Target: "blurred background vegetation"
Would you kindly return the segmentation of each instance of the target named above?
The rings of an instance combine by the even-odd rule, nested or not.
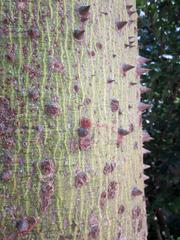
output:
[[[142,83],[148,87],[152,88],[152,92],[143,95],[143,101],[152,104],[152,109],[144,114],[143,119],[143,125],[154,139],[154,140],[144,145],[153,153],[145,157],[145,162],[152,167],[146,171],[150,178],[146,183],[150,186],[146,188],[149,234],[149,240],[180,240],[180,1],[176,0],[137,0],[137,5],[139,17],[139,37],[140,55],[151,59],[147,66],[151,71],[142,77]]]

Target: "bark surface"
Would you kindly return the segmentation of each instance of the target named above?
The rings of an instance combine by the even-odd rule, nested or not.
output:
[[[107,240],[145,240],[147,235],[143,172],[142,136],[141,113],[138,108],[140,97],[140,80],[136,72],[138,51],[137,42],[137,19],[135,1],[107,0],[76,1],[72,0],[50,0],[26,1],[2,0],[0,4],[0,44],[1,48],[0,77],[0,165],[1,172],[0,189],[0,239],[6,240],[17,239],[86,240],[90,239]]]

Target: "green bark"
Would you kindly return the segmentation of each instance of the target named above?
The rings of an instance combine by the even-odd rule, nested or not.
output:
[[[1,51],[0,74],[0,92],[1,126],[0,130],[1,160],[0,166],[1,170],[0,192],[1,202],[0,239],[70,239],[131,240],[146,239],[147,232],[144,194],[142,144],[142,127],[139,121],[141,114],[138,109],[138,103],[140,99],[140,81],[136,74],[136,69],[122,64],[129,64],[136,67],[138,52],[136,26],[137,13],[130,13],[136,9],[132,0],[132,7],[127,7],[125,1],[113,0],[95,0],[84,2],[69,0],[18,1],[4,0],[0,3],[1,19],[1,32],[0,41]],[[91,7],[81,8],[85,5]]]

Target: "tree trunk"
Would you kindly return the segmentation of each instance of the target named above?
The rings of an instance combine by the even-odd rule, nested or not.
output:
[[[139,68],[136,67],[138,51],[137,42],[137,15],[135,11],[135,2],[115,0],[90,0],[86,2],[69,0],[42,0],[34,1],[2,0],[0,4],[1,17],[0,40],[1,51],[0,74],[0,108],[1,112],[0,119],[1,170],[0,193],[1,200],[0,213],[0,239],[7,240],[16,239],[85,240],[89,239],[108,240],[143,240],[147,237],[144,189],[141,113],[148,105],[139,104],[140,98],[140,89]]]

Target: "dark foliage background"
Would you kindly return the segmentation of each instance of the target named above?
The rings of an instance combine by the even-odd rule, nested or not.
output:
[[[146,190],[149,231],[149,240],[180,240],[180,1],[172,0],[152,0],[146,1],[142,0],[138,0],[137,5],[139,17],[139,35],[140,55],[152,59],[147,67],[152,69],[150,72],[142,77],[142,83],[151,88],[153,91],[143,96],[144,101],[152,104],[152,109],[144,114],[144,121],[143,125],[154,139],[154,140],[146,144],[146,148],[153,152],[150,156],[145,157],[145,162],[151,166],[151,169],[146,170],[151,179],[146,182],[149,186]]]

